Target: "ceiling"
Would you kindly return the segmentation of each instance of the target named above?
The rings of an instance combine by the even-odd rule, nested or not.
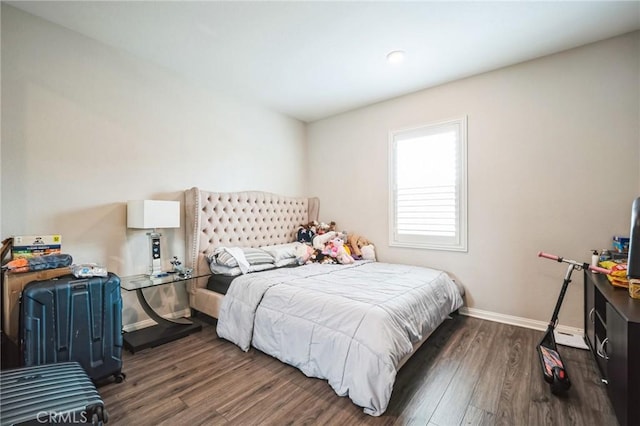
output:
[[[20,2],[8,1],[10,5],[162,66],[212,90],[259,104],[305,122],[315,121],[338,113],[444,83],[640,29],[640,1],[496,2],[325,2],[274,2],[154,1]],[[406,51],[406,60],[398,66],[387,63],[385,54],[397,49]]]

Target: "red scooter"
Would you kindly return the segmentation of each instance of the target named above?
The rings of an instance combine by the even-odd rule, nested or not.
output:
[[[578,262],[542,252],[539,252],[537,256],[569,264],[563,283],[553,314],[543,338],[540,342],[537,347],[545,381],[549,383],[551,387],[551,392],[555,395],[563,394],[572,386],[565,366],[557,349],[554,333],[554,330],[557,325],[558,316],[566,291],[571,280],[571,275],[574,270],[589,270],[605,274],[609,274],[611,271],[607,269],[585,263]]]

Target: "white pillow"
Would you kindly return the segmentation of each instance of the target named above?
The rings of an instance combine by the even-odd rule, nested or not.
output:
[[[259,248],[270,254],[273,258],[277,266],[279,261],[286,259],[296,258],[296,247],[303,243],[297,242],[292,243],[280,244],[278,245],[262,246]]]

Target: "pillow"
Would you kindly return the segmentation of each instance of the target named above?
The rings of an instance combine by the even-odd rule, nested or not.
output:
[[[280,244],[279,245],[261,246],[260,248],[271,255],[276,263],[282,260],[294,258],[296,257],[296,247],[303,243],[297,242],[292,243]]]
[[[290,258],[286,258],[275,262],[274,266],[278,268],[280,267],[284,267],[294,265],[298,265],[298,261],[296,257],[292,257]]]
[[[256,248],[240,248],[249,265],[253,265],[274,263],[273,257],[268,253],[263,250]],[[238,262],[232,254],[223,247],[216,250],[213,255],[208,256],[210,263],[215,263],[222,266],[231,267],[239,267]]]
[[[217,264],[214,262],[210,262],[210,269],[213,274],[216,274],[230,276],[238,276],[242,274],[240,267],[229,267]],[[250,265],[248,272],[257,272],[265,270],[272,269],[276,267],[272,262],[267,264]]]

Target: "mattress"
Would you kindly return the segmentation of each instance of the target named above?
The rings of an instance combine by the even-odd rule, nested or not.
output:
[[[206,288],[217,293],[225,295],[227,292],[232,282],[236,278],[235,276],[231,276],[216,274],[214,274],[209,277]]]
[[[206,288],[219,294],[226,295],[229,288],[233,280],[237,278],[237,276],[231,276],[219,274],[214,274],[209,277],[207,283]],[[288,268],[294,268],[299,265],[288,265],[279,268],[279,269]],[[259,274],[265,271],[260,271],[258,272],[252,272],[252,274]]]

